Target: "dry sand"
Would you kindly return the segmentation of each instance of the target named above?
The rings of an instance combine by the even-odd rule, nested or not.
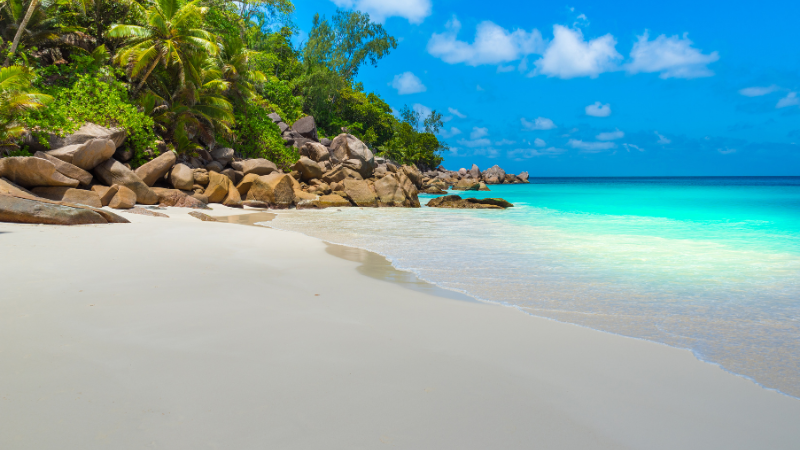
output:
[[[0,224],[0,448],[5,449],[440,449],[797,449],[800,445],[800,402],[696,360],[690,352],[528,316],[516,310],[449,295],[392,269],[375,254],[333,247],[304,235],[231,223],[202,222],[186,215],[187,210],[169,209],[170,219],[127,215],[133,224],[67,227]],[[234,214],[217,206],[211,215]]]

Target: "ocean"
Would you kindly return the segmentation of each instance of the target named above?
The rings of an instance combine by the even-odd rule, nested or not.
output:
[[[534,178],[529,185],[491,185],[491,192],[458,193],[465,197],[501,197],[515,204],[508,211],[381,208],[349,208],[282,212],[269,225],[276,228],[297,231],[334,243],[363,248],[384,255],[395,266],[443,288],[462,292],[481,300],[514,306],[529,314],[691,350],[700,359],[789,395],[800,398],[800,177],[701,178]],[[423,203],[433,196],[420,196]]]

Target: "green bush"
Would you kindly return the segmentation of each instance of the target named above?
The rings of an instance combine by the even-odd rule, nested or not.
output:
[[[236,121],[234,132],[234,141],[226,143],[244,156],[250,158],[264,158],[270,160],[280,167],[289,167],[299,160],[299,153],[292,147],[285,147],[279,128],[268,116],[270,112],[266,105],[254,102],[236,105],[234,111]]]
[[[54,97],[55,101],[45,108],[28,113],[23,121],[33,132],[40,142],[46,145],[46,137],[49,132],[62,136],[76,131],[85,121],[108,127],[123,127],[127,132],[126,145],[134,151],[134,158],[131,164],[135,166],[141,165],[149,159],[145,151],[156,148],[155,143],[154,124],[152,118],[139,111],[135,104],[129,100],[127,91],[124,85],[116,80],[106,67],[90,74],[75,74],[75,82],[68,86],[43,86],[43,91]]]

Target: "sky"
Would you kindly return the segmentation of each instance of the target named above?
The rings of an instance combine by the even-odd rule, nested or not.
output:
[[[294,41],[301,46],[316,13],[329,17],[339,8],[365,11],[398,40],[398,48],[374,67],[363,67],[358,78],[367,91],[376,92],[398,111],[406,104],[425,114],[433,109],[443,114],[447,123],[438,137],[448,143],[444,166],[452,170],[477,164],[482,170],[496,164],[512,173],[527,171],[533,176],[800,176],[800,1],[712,2],[679,0],[668,2],[617,1],[597,2],[560,2],[444,0],[296,0],[295,23],[300,30]]]

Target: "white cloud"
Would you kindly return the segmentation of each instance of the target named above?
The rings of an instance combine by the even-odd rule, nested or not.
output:
[[[509,140],[504,138],[504,139],[495,142],[495,144],[496,146],[511,145],[516,143],[516,141]]]
[[[458,110],[454,108],[450,107],[448,109],[449,113],[454,115],[459,118],[463,119],[467,117],[466,115],[462,113]]]
[[[659,137],[659,140],[656,142],[659,144],[665,145],[666,144],[670,144],[671,142],[671,140],[667,138],[663,135],[656,131],[655,130],[655,134]]]
[[[585,111],[587,115],[595,117],[607,117],[611,115],[611,111],[610,104],[602,105],[599,101],[585,107]]]
[[[532,123],[524,118],[521,118],[521,123],[524,129],[529,130],[549,130],[557,127],[551,119],[542,117],[537,117]]]
[[[633,144],[624,143],[622,144],[627,151],[630,152],[630,149],[634,149],[641,152],[644,152],[645,150],[638,146]]]
[[[535,62],[536,69],[529,75],[543,75],[565,79],[588,76],[594,78],[604,72],[615,70],[617,66],[616,61],[623,58],[615,49],[616,40],[610,33],[586,42],[580,29],[572,29],[559,25],[553,25],[554,37],[540,59]]]
[[[536,138],[534,141],[534,145],[537,147],[544,147],[546,146],[546,142],[542,139],[540,138]]]
[[[475,140],[484,137],[488,135],[488,128],[484,128],[474,127],[470,135],[470,139]]]
[[[574,139],[570,139],[567,144],[573,148],[578,149],[585,153],[596,153],[613,148],[617,147],[616,143],[610,142],[587,142],[580,140]]]
[[[489,158],[495,158],[499,156],[500,151],[494,148],[488,147],[489,148],[484,148],[475,150],[474,153],[476,155],[481,155],[485,156]]]
[[[439,134],[443,137],[445,138],[449,138],[453,137],[462,133],[459,129],[455,127],[451,127],[450,130],[445,130],[447,129],[442,130]]]
[[[684,33],[683,37],[661,35],[650,42],[649,34],[646,30],[643,35],[639,36],[630,54],[632,61],[625,67],[630,74],[643,73],[652,73],[659,72],[662,79],[671,78],[693,78],[714,76],[714,72],[706,66],[720,59],[717,51],[706,55],[700,50],[692,47],[693,42],[688,39],[688,33]]]
[[[543,40],[540,32],[534,28],[531,32],[519,29],[510,32],[490,21],[481,22],[477,27],[474,40],[472,44],[456,39],[462,25],[455,16],[446,25],[447,30],[442,33],[433,33],[427,45],[427,49],[430,54],[450,64],[464,63],[471,66],[476,66],[484,64],[499,64],[518,60],[526,55],[541,52],[543,47]]]
[[[781,108],[798,105],[800,104],[800,98],[798,98],[796,92],[791,92],[785,97],[780,99],[777,104],[775,108]]]
[[[461,139],[458,142],[458,144],[468,147],[472,148],[479,147],[486,147],[491,145],[491,141],[486,138],[481,138],[479,139],[475,139],[471,140]]]
[[[424,92],[428,89],[426,87],[416,75],[409,71],[395,76],[390,86],[397,89],[399,95],[404,95]]]
[[[624,131],[617,130],[612,132],[602,132],[597,135],[595,139],[602,141],[609,141],[623,138],[625,135]]]
[[[413,110],[418,113],[420,114],[420,115],[423,119],[429,117],[432,112],[432,110],[428,107],[424,105],[418,103],[413,105]]]
[[[564,149],[552,147],[544,149],[520,148],[507,151],[507,156],[510,158],[518,161],[524,159],[543,156],[556,156],[568,151]]]
[[[341,8],[361,11],[369,14],[371,19],[378,22],[384,22],[387,17],[402,17],[407,19],[411,23],[418,24],[431,14],[432,5],[430,0],[332,0],[334,4]]]
[[[738,91],[741,95],[749,97],[756,97],[766,95],[776,91],[780,89],[777,85],[772,85],[767,87],[751,87],[742,89]]]

